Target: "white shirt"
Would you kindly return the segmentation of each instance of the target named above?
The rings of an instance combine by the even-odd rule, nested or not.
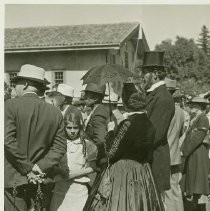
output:
[[[156,83],[151,86],[150,89],[147,90],[147,92],[152,92],[153,91],[160,86],[165,84],[165,82],[164,81],[160,81]]]
[[[61,110],[61,112],[64,118],[64,116],[66,111],[69,107],[69,106],[68,104],[62,112]]]
[[[83,153],[83,146],[81,142],[80,138],[77,139],[73,141],[67,140],[67,163],[70,173],[72,172],[76,172],[78,170],[82,170],[80,169],[86,168],[86,160]],[[87,183],[91,181],[90,180],[88,176],[81,176],[81,177],[73,179],[65,180],[67,179],[62,179],[56,182],[55,185],[54,192],[58,194],[67,195],[68,195],[69,190],[71,193],[71,189],[69,189],[70,185],[71,185],[75,182],[83,183]]]
[[[81,169],[86,167],[86,160],[83,153],[83,146],[79,137],[78,139],[73,141],[67,140],[67,162],[70,172],[72,171],[74,172]],[[74,179],[74,181],[81,182],[88,182],[90,181],[88,177],[87,176],[83,176],[83,177],[76,179]]]

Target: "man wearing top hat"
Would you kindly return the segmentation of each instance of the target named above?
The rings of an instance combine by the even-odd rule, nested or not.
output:
[[[166,76],[166,72],[164,68],[163,61],[164,52],[156,51],[150,51],[144,53],[144,57],[143,61],[142,72],[145,83],[145,88],[147,93],[146,104],[146,108],[149,118],[153,124],[156,130],[156,133],[154,143],[153,160],[151,165],[154,177],[155,178],[158,190],[162,193],[163,200],[164,202],[164,191],[170,189],[170,158],[169,147],[167,139],[167,134],[170,123],[173,117],[175,108],[173,99],[166,87],[164,80]]]
[[[54,165],[58,164],[60,160],[66,152],[66,141],[64,131],[64,125],[62,116],[59,110],[53,106],[44,102],[38,95],[45,85],[50,82],[44,79],[45,70],[42,68],[27,64],[22,66],[18,76],[12,80],[15,84],[16,98],[6,101],[5,106],[5,139],[4,143],[5,155],[5,160],[4,164],[5,168],[5,210],[10,211],[14,209],[23,211],[28,210],[31,205],[31,200],[35,198],[36,194],[37,184],[43,182],[43,176],[47,177],[47,173]]]

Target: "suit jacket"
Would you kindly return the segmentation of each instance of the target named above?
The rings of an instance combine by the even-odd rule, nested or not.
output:
[[[34,164],[37,164],[43,172],[48,172],[54,165],[58,164],[60,160],[66,152],[66,142],[63,119],[60,111],[52,105],[46,103],[42,100],[34,93],[28,93],[21,97],[9,100],[5,104],[5,140],[4,144],[5,154],[5,187],[12,187],[14,184],[19,185],[26,184],[27,180],[26,176],[31,170]]]
[[[185,122],[184,113],[183,109],[178,106],[175,106],[175,113],[171,121],[168,131],[168,136],[167,134],[168,139],[170,154],[170,165],[176,165],[181,164],[181,152],[179,144],[179,139],[182,135],[184,131],[184,124]]]
[[[107,125],[110,120],[110,110],[108,106],[103,104],[99,104],[96,108],[91,115],[88,123],[87,124],[85,132],[86,134],[86,138],[91,141],[93,141],[96,145],[98,149],[98,159],[104,157],[104,144],[106,141],[107,129]]]
[[[154,127],[156,131],[154,143],[153,159],[152,164],[152,169],[155,181],[160,192],[168,189],[170,189],[170,158],[169,147],[167,139],[167,134],[169,126],[174,114],[175,108],[174,102],[171,95],[167,90],[165,85],[161,85],[151,92],[148,95],[146,99],[146,109],[148,113],[148,116]]]

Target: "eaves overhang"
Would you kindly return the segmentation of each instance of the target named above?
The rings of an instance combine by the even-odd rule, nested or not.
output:
[[[96,45],[92,45],[88,44],[90,45],[85,45],[67,46],[55,46],[39,47],[41,46],[31,47],[7,48],[5,48],[4,52],[7,53],[19,53],[36,52],[46,52],[71,51],[76,51],[93,50],[108,50],[112,49],[115,50],[119,50],[120,48],[120,44],[108,44]]]

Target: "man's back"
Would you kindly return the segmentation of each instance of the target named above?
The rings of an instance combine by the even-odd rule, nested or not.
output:
[[[173,99],[171,95],[166,88],[165,85],[161,85],[150,93],[147,97],[146,107],[147,113],[148,111],[148,116],[154,127],[156,131],[154,145],[153,160],[152,165],[152,169],[159,191],[163,191],[170,188],[170,159],[169,146],[167,140],[167,134],[169,126],[174,114],[174,104]]]
[[[64,126],[62,116],[59,110],[39,99],[37,95],[33,93],[28,93],[21,97],[7,101],[5,105],[5,158],[6,156],[5,165],[5,172],[8,178],[5,178],[5,186],[11,186],[15,182],[11,174],[17,174],[18,180],[21,179],[20,183],[25,182],[25,177],[21,176],[27,174],[36,162],[43,171],[46,171],[54,165],[58,163],[66,151],[66,144],[64,130]]]

